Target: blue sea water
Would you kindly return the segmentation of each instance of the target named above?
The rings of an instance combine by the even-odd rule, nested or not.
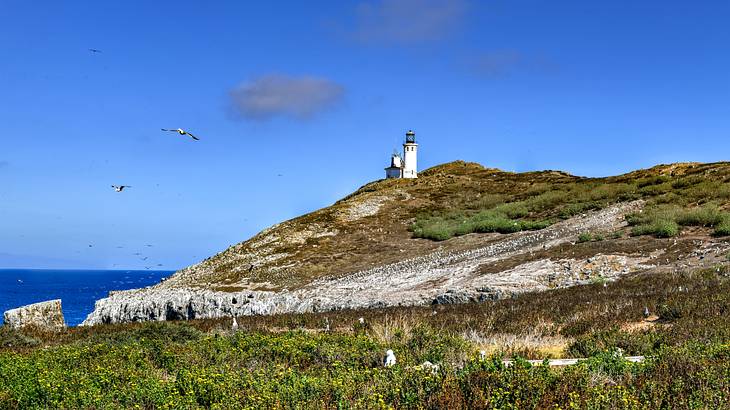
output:
[[[79,325],[93,309],[96,300],[106,297],[111,290],[123,290],[143,287],[159,283],[162,278],[170,276],[173,271],[131,270],[46,270],[24,269],[0,269],[0,313],[10,309],[29,304],[54,299],[61,299],[66,323],[71,326]]]

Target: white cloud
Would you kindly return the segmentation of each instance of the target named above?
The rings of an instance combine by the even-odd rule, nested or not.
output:
[[[357,40],[367,43],[413,43],[439,39],[454,31],[463,21],[466,15],[467,7],[466,0],[376,0],[361,3],[357,8],[356,23],[353,33]]]
[[[306,119],[332,108],[344,98],[344,87],[328,79],[310,76],[301,76],[297,77],[277,74],[271,74],[252,79],[234,88],[229,93],[231,105],[234,115],[240,118],[255,120],[265,120],[279,116],[293,117],[299,119]]]

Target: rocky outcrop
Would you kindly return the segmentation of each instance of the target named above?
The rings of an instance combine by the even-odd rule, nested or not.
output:
[[[97,301],[95,309],[84,322],[84,325],[152,320],[173,320],[297,312],[314,312],[331,310],[456,303],[500,299],[528,291],[548,289],[586,283],[598,276],[607,279],[642,268],[647,258],[605,255],[590,261],[561,260],[555,261],[548,259],[529,262],[498,273],[481,273],[480,266],[514,256],[534,252],[575,240],[580,233],[591,230],[609,230],[625,225],[624,215],[639,208],[640,202],[618,204],[603,210],[561,222],[539,231],[515,233],[466,251],[437,251],[430,254],[364,270],[340,277],[318,279],[303,287],[292,291],[264,291],[222,292],[203,289],[158,287],[112,293],[108,298]]]
[[[4,325],[14,328],[22,328],[28,326],[34,326],[42,329],[55,331],[64,329],[66,325],[62,311],[61,299],[46,301],[28,305],[6,311],[4,314]]]

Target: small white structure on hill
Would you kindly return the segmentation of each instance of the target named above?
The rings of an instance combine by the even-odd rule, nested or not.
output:
[[[415,133],[410,129],[406,134],[406,140],[403,146],[403,156],[401,157],[398,153],[394,153],[391,157],[391,165],[387,168],[385,168],[386,174],[386,178],[417,178],[417,151],[418,145],[415,141]]]

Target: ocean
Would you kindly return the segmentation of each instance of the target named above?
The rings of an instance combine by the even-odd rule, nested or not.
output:
[[[6,310],[33,303],[54,299],[61,299],[63,311],[67,325],[74,326],[80,324],[93,309],[96,300],[106,297],[111,290],[123,290],[143,287],[159,283],[162,278],[170,276],[174,271],[132,270],[46,270],[24,269],[0,269],[0,314]]]

